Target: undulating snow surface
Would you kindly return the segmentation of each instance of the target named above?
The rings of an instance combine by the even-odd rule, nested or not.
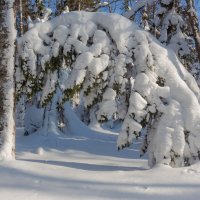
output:
[[[190,167],[179,168],[173,169],[168,166],[156,166],[152,169],[148,169],[146,160],[138,158],[138,149],[139,141],[128,149],[118,152],[115,147],[117,137],[116,134],[110,132],[104,133],[99,133],[90,131],[82,124],[78,124],[76,132],[70,133],[67,137],[63,135],[59,137],[54,135],[44,136],[35,134],[30,136],[23,136],[23,130],[17,130],[17,161],[0,162],[0,199],[11,200],[111,200],[115,200],[119,199],[124,200],[186,200],[196,200],[199,198],[200,178],[200,164],[198,163]],[[100,128],[95,131],[102,131]]]

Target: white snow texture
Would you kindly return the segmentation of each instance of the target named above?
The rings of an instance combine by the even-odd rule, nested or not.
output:
[[[102,119],[110,121],[123,120],[122,130],[118,138],[117,144],[120,149],[130,144],[134,138],[139,136],[142,129],[147,130],[145,144],[149,155],[149,164],[152,166],[157,163],[163,163],[178,166],[184,165],[186,158],[190,164],[193,158],[197,159],[200,148],[200,104],[199,106],[200,94],[199,89],[194,79],[186,70],[180,62],[173,51],[165,48],[153,37],[148,33],[139,29],[137,26],[127,19],[119,15],[115,14],[76,12],[70,12],[43,23],[38,23],[23,36],[18,42],[18,51],[24,60],[26,61],[21,70],[21,74],[30,73],[33,78],[26,83],[25,93],[32,93],[33,89],[31,80],[36,79],[46,80],[41,100],[45,101],[52,92],[56,90],[60,70],[59,68],[63,70],[63,66],[56,66],[53,72],[44,64],[53,58],[58,57],[62,54],[66,57],[64,70],[67,75],[62,81],[59,86],[63,93],[68,92],[79,86],[79,97],[92,116],[93,113],[97,121]],[[19,92],[20,91],[22,80],[17,83]],[[38,73],[37,63],[40,63],[41,67]],[[48,76],[44,79],[45,70],[48,71]]]

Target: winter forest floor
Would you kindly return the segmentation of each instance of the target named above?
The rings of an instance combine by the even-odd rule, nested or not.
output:
[[[23,136],[23,130],[17,129],[17,161],[6,162],[0,163],[0,199],[11,200],[76,200],[85,199],[89,200],[118,199],[128,200],[139,199],[157,200],[166,199],[182,200],[186,199],[195,200],[199,199],[200,179],[200,164],[198,163],[191,167],[176,169],[172,169],[166,166],[157,166],[152,169],[148,169],[147,164],[147,160],[138,158],[138,142],[133,145],[127,150],[118,152],[116,149],[116,134],[104,133],[84,134],[85,129],[79,134],[72,134],[68,136],[57,136],[53,135],[43,136],[39,135]]]

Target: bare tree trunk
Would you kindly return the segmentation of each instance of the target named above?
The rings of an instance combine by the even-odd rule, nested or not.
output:
[[[14,110],[14,54],[15,50],[14,43],[16,35],[16,32],[14,28],[14,21],[15,23],[13,8],[13,0],[0,0],[0,87],[0,144],[0,160],[4,159],[7,160],[15,158],[15,133]]]
[[[28,17],[28,1],[26,0],[16,0],[15,3],[16,4],[15,11],[16,11],[16,13],[18,8],[19,21],[19,25],[20,26],[16,27],[18,34],[19,37],[23,36],[24,32],[28,30],[28,25],[27,21]],[[26,107],[25,106],[25,96],[22,96],[16,104],[16,108],[15,112],[16,112],[15,120],[16,118],[15,123],[16,127],[24,127],[24,119]]]
[[[196,12],[194,8],[194,1],[192,0],[186,0],[187,4],[187,10],[188,12],[189,20],[191,27],[195,42],[195,45],[198,56],[198,60],[200,63],[200,36],[199,32],[198,19]]]
[[[22,0],[19,0],[19,4],[20,16],[20,36],[22,36],[24,31],[23,28],[23,13],[22,4]]]
[[[81,9],[81,0],[79,0],[78,3],[78,11],[82,10]]]

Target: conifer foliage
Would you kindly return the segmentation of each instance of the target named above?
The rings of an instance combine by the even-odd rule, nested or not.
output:
[[[133,18],[137,19],[137,14],[142,12],[142,16],[139,21],[144,29],[150,31],[153,35],[159,39],[161,43],[173,49],[181,62],[186,67],[199,83],[199,35],[198,20],[195,9],[193,0],[184,1],[180,0],[143,0],[137,2],[131,11],[127,11],[126,16],[129,18]]]
[[[68,115],[65,111],[65,101],[74,101],[78,105],[85,106],[83,116],[88,119],[88,123],[93,124],[108,122],[112,125],[117,122],[122,122],[122,129],[117,144],[119,149],[129,146],[135,138],[141,137],[141,131],[146,134],[141,150],[141,154],[148,152],[150,167],[160,162],[174,166],[180,166],[191,164],[194,160],[199,158],[200,142],[200,107],[199,103],[200,97],[199,89],[194,79],[181,64],[173,51],[163,48],[156,39],[146,32],[138,29],[132,22],[117,14],[112,14],[77,12],[71,12],[57,17],[51,21],[39,24],[25,34],[18,42],[18,51],[20,60],[16,74],[18,96],[25,95],[39,107],[45,107],[40,109],[43,113],[44,124],[38,124],[38,128],[66,131]]]

